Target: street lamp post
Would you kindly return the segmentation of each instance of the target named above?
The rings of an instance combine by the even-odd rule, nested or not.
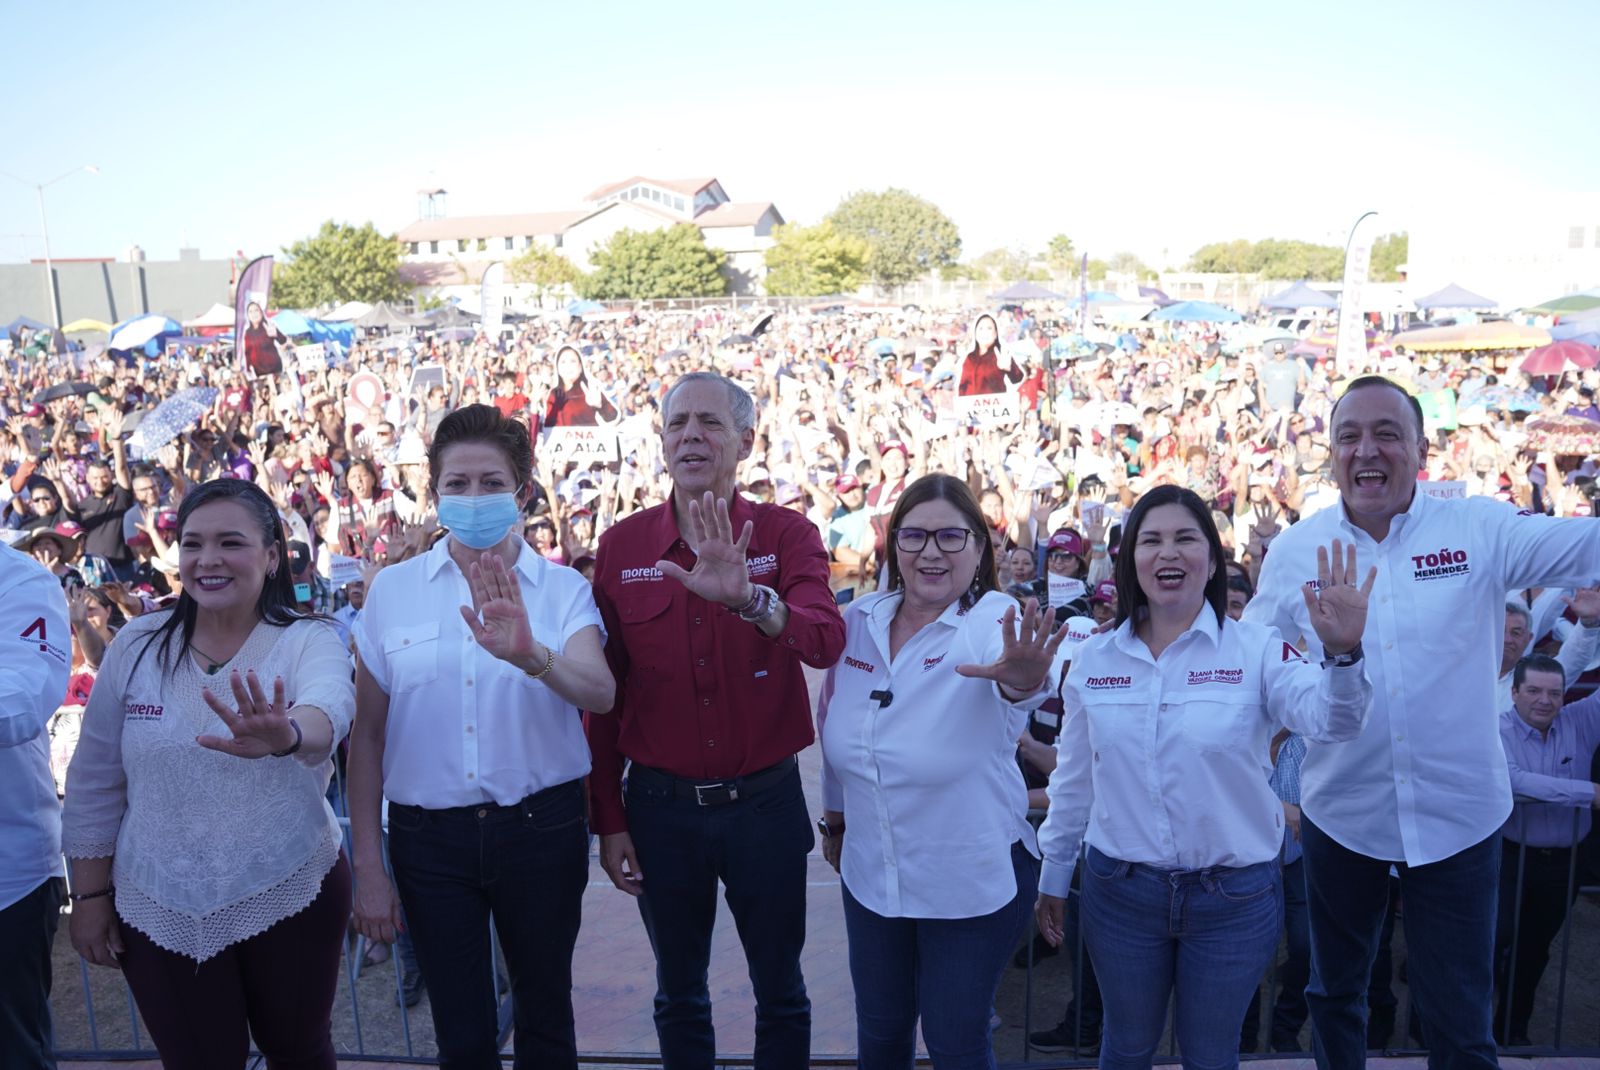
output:
[[[43,193],[45,188],[81,172],[99,174],[99,168],[94,165],[84,165],[42,183],[32,183],[12,173],[0,171],[1,175],[35,188],[41,225],[44,248],[46,291],[51,310],[53,328],[59,330],[62,324],[59,302],[54,280],[48,233],[48,226]]]

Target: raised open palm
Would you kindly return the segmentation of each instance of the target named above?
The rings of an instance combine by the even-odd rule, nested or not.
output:
[[[507,568],[503,558],[499,554],[487,553],[470,565],[468,579],[473,599],[473,607],[460,606],[460,611],[476,641],[493,656],[515,664],[516,659],[531,657],[535,650],[535,642],[519,583]]]
[[[746,553],[753,531],[753,523],[747,520],[737,540],[733,536],[727,499],[716,499],[708,490],[701,501],[690,500],[688,507],[688,533],[696,546],[697,560],[692,571],[686,571],[673,562],[662,560],[655,565],[662,572],[705,600],[730,605],[738,605],[749,600],[751,589]]]
[[[1376,567],[1369,568],[1364,582],[1357,588],[1357,561],[1355,544],[1345,546],[1337,537],[1330,548],[1318,546],[1318,588],[1315,594],[1307,584],[1301,590],[1312,625],[1324,649],[1333,654],[1347,653],[1358,645],[1364,631],[1370,594],[1376,578]]]

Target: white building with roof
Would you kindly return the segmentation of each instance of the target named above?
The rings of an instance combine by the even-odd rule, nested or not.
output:
[[[569,211],[419,219],[400,230],[398,237],[403,244],[402,273],[412,285],[435,292],[474,285],[489,261],[513,259],[535,243],[557,251],[581,270],[590,270],[590,255],[620,230],[656,230],[687,222],[699,227],[708,245],[725,251],[730,292],[743,295],[759,293],[766,272],[763,254],[774,243],[773,228],[785,221],[772,202],[732,202],[715,177],[666,180],[635,176],[597,188],[585,197],[580,208]]]

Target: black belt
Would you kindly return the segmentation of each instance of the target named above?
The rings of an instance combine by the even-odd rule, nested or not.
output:
[[[653,783],[671,787],[676,797],[692,799],[700,806],[720,806],[750,798],[781,782],[797,766],[796,757],[790,756],[772,766],[744,776],[720,781],[700,781],[682,778],[670,773],[636,763],[630,764],[629,779],[636,778],[642,783]]]

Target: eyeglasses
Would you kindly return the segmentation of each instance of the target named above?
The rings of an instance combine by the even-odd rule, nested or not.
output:
[[[957,553],[965,548],[972,533],[966,528],[946,528],[931,532],[921,528],[903,527],[895,529],[894,535],[897,548],[901,551],[909,553],[918,553],[924,549],[931,534],[939,551],[946,553]]]

